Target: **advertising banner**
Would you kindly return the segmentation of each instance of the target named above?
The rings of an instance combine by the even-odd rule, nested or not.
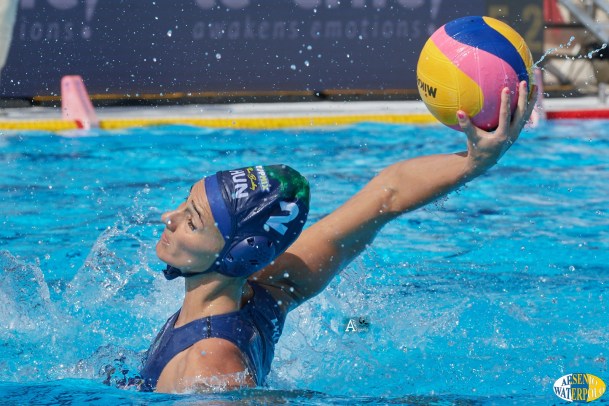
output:
[[[419,52],[430,34],[446,22],[465,15],[486,14],[488,3],[482,0],[461,1],[433,0],[263,0],[21,0],[7,62],[1,74],[0,95],[4,97],[58,96],[61,76],[75,74],[83,76],[90,94],[136,97],[144,95],[192,94],[202,92],[230,92],[237,94],[272,92],[381,91],[416,91],[415,67]]]

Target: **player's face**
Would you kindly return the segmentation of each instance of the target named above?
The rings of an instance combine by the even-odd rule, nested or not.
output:
[[[179,205],[177,209],[164,213],[162,219],[166,226],[156,246],[157,256],[164,262],[179,269],[185,273],[195,273],[202,272],[208,269],[216,259],[216,255],[220,252],[224,245],[224,241],[214,222],[206,195],[204,181],[199,181],[192,188],[186,201]]]

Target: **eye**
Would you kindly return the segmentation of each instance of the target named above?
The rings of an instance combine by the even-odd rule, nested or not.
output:
[[[191,230],[191,231],[195,231],[197,229],[192,220],[192,218],[189,218],[188,221],[188,225]]]

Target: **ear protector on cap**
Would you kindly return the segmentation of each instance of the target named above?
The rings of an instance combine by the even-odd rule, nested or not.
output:
[[[274,243],[265,236],[250,236],[236,243],[232,247],[224,256],[224,260],[216,261],[220,268],[219,272],[228,276],[234,277],[252,274],[270,263],[275,258],[276,252]]]

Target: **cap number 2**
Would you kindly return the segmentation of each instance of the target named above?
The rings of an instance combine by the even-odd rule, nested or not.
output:
[[[269,227],[273,229],[280,234],[284,235],[287,230],[287,226],[286,225],[297,217],[299,213],[299,209],[297,204],[293,202],[289,202],[281,201],[280,206],[282,211],[286,211],[289,213],[287,215],[275,216],[270,216],[264,226],[265,231],[269,231]]]

